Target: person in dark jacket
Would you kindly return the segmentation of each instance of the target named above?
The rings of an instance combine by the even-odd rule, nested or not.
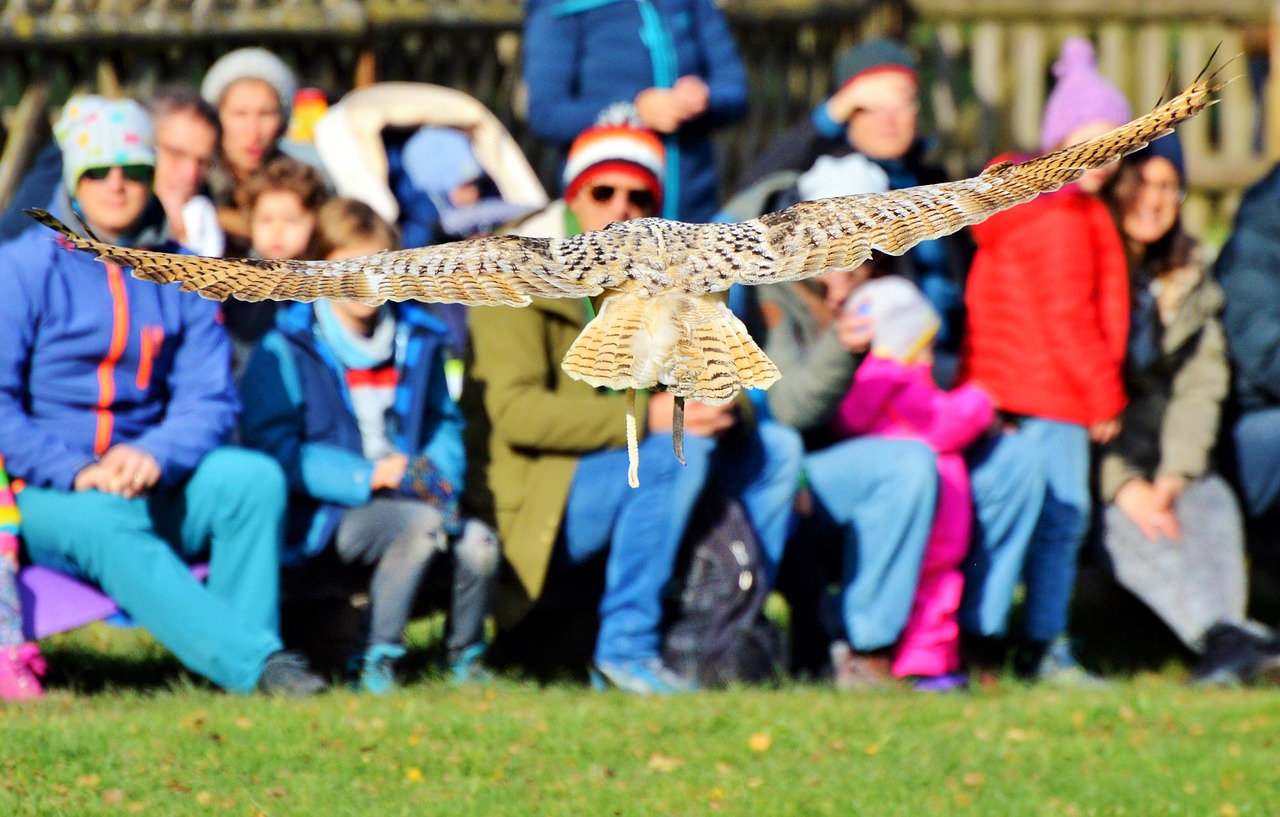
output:
[[[743,188],[770,187],[773,179],[785,180],[792,174],[801,174],[795,188],[783,185],[783,191],[768,203],[765,209],[776,210],[805,199],[872,192],[948,181],[942,170],[925,162],[926,145],[918,130],[918,77],[916,61],[901,44],[883,37],[857,44],[841,54],[833,69],[833,94],[755,161],[744,176]],[[944,389],[953,379],[963,321],[963,282],[973,252],[966,234],[962,232],[945,238],[922,242],[903,256],[883,258],[883,273],[903,276],[920,287],[942,318],[935,354],[935,375]],[[819,182],[807,190],[806,174]]]
[[[25,544],[33,561],[95,582],[191,669],[229,690],[303,695],[326,687],[299,657],[283,651],[278,632],[278,558],[286,490],[279,466],[261,454],[223,446],[239,410],[230,370],[230,346],[215,304],[174,286],[162,287],[132,278],[126,269],[63,250],[47,227],[35,226],[0,249],[0,448],[12,476],[26,485],[18,494]],[[81,95],[68,101],[55,130],[63,156],[63,195],[57,208],[61,218],[79,217],[101,238],[127,246],[177,251],[165,235],[165,214],[149,189],[156,158],[150,121],[137,102]],[[195,580],[186,563],[208,559],[208,584]]]
[[[530,127],[536,136],[564,150],[606,110],[617,103],[633,105],[643,125],[663,135],[666,152],[663,217],[695,222],[709,221],[718,208],[717,176],[711,135],[714,130],[744,116],[747,103],[746,75],[724,16],[712,0],[525,0],[524,74],[529,90]]]
[[[395,664],[405,655],[401,637],[426,571],[443,555],[454,559],[454,590],[446,640],[447,660],[456,681],[471,681],[485,647],[484,626],[496,577],[498,554],[496,536],[481,522],[459,518],[458,499],[466,467],[460,411],[449,394],[444,367],[447,326],[424,307],[408,303],[370,307],[356,303],[320,301],[287,307],[252,357],[240,385],[245,403],[242,427],[245,444],[269,453],[284,467],[291,493],[286,540],[286,564],[299,564],[332,546],[342,563],[372,570],[366,647],[351,665],[358,689],[380,695],[393,689]],[[316,227],[321,253],[331,261],[398,248],[395,229],[361,201],[338,198],[320,207]]]
[[[1231,428],[1231,447],[1236,463],[1236,475],[1248,516],[1256,518],[1275,513],[1280,507],[1280,165],[1244,193],[1232,234],[1218,258],[1215,271],[1225,296],[1223,324],[1234,375],[1232,396],[1239,414]]]

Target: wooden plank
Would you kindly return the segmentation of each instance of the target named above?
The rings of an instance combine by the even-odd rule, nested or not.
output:
[[[984,18],[993,19],[1036,19],[1040,20],[1068,18],[1183,21],[1190,19],[1228,21],[1266,21],[1270,12],[1270,4],[1264,0],[1217,0],[1209,4],[1201,0],[1051,0],[1039,0],[1033,3],[1022,0],[916,0],[911,4],[922,18],[931,20]]]
[[[1043,26],[1030,23],[1020,23],[1012,28],[1011,55],[1011,68],[1013,75],[1013,93],[1010,108],[1011,132],[1015,148],[1022,151],[1039,151],[1039,134],[1046,92],[1045,81],[1047,58],[1047,37]]]

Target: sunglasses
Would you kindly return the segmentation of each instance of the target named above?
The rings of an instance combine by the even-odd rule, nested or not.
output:
[[[120,167],[126,180],[147,184],[151,183],[154,173],[153,165],[140,164],[90,168],[85,170],[82,174],[82,178],[86,178],[96,181],[101,181],[106,179],[114,167]]]
[[[652,191],[645,189],[626,189],[618,188],[612,185],[595,185],[590,190],[590,194],[593,200],[602,204],[612,201],[619,192],[625,192],[628,203],[645,213],[653,213],[656,207],[656,196]]]

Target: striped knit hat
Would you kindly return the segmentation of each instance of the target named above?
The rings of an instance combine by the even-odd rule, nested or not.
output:
[[[634,177],[652,191],[660,204],[662,196],[662,183],[665,167],[665,149],[659,137],[651,130],[624,124],[609,124],[591,127],[581,133],[570,147],[563,174],[566,200],[572,200],[581,188],[597,175],[607,172],[623,173]]]

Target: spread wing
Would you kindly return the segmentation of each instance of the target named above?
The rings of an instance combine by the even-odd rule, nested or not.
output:
[[[207,298],[224,300],[231,295],[243,301],[328,299],[358,301],[374,305],[389,301],[415,300],[483,305],[528,305],[531,296],[554,298],[589,296],[624,283],[630,276],[626,263],[591,263],[608,255],[618,241],[606,233],[584,234],[568,240],[509,236],[490,237],[335,261],[297,261],[254,259],[221,259],[126,248],[78,235],[47,212],[33,209],[27,211],[37,220],[63,234],[72,248],[96,255],[99,259],[132,268],[134,276],[159,283],[180,283],[183,291],[194,291]]]
[[[693,276],[684,282],[690,291],[717,291],[734,282],[759,284],[804,278],[832,270],[853,268],[870,259],[873,249],[899,256],[920,242],[948,235],[1043,193],[1053,191],[1079,178],[1086,170],[1106,164],[1139,149],[1214,103],[1209,95],[1220,87],[1202,79],[1149,113],[1095,139],[1019,164],[1003,163],[990,167],[978,176],[955,182],[805,202],[751,221],[734,224],[698,226],[681,236],[689,247],[687,267]]]

